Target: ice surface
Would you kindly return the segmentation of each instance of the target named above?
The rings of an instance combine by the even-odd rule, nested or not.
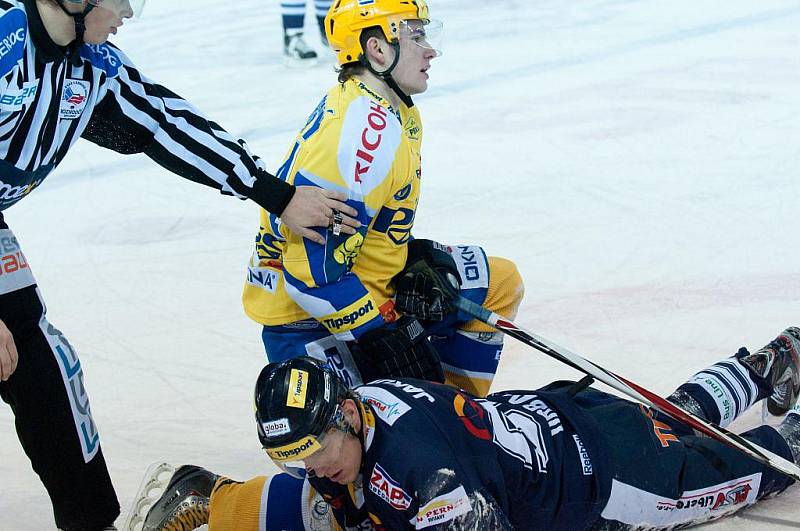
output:
[[[414,234],[448,242],[476,243],[516,261],[527,283],[518,323],[664,395],[695,371],[745,345],[758,348],[800,317],[800,242],[797,229],[800,153],[800,4],[795,0],[754,0],[649,2],[632,0],[431,0],[432,15],[445,21],[445,53],[431,68],[430,92],[416,98],[425,121],[424,190]],[[48,306],[50,319],[79,351],[105,453],[124,512],[150,462],[195,463],[240,479],[271,471],[259,446],[252,419],[251,388],[264,359],[257,326],[244,316],[239,299],[247,260],[258,224],[257,208],[168,174],[143,156],[123,157],[82,142],[39,190],[4,214],[25,249]],[[147,75],[190,99],[227,129],[243,137],[275,170],[292,138],[335,77],[329,64],[306,70],[284,68],[278,1],[150,0],[142,20],[124,27],[115,40]],[[18,445],[9,407],[0,407],[1,529],[18,531],[53,528],[47,496]],[[533,387],[576,373],[509,340],[494,388]],[[769,531],[800,525],[800,488],[706,528]],[[759,422],[754,410],[733,427],[741,431]],[[309,16],[309,41],[318,44]]]

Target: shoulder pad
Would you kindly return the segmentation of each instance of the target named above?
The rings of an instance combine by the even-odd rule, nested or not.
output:
[[[89,61],[95,67],[105,71],[108,77],[112,78],[117,76],[119,71],[122,66],[122,60],[117,50],[111,44],[106,43],[97,45],[85,44],[81,49],[81,57]]]
[[[13,70],[16,65],[24,56],[25,44],[28,32],[27,23],[27,17],[25,11],[15,7],[0,14],[0,77],[4,76]]]

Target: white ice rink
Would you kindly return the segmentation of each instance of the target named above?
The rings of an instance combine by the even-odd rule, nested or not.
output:
[[[696,371],[744,346],[759,348],[787,326],[800,324],[800,178],[800,1],[782,0],[431,0],[432,15],[445,21],[445,54],[432,64],[429,93],[416,98],[425,122],[424,189],[414,234],[447,242],[475,243],[516,261],[527,283],[518,323],[664,395]],[[143,471],[153,460],[199,464],[241,480],[271,470],[256,438],[251,401],[253,381],[265,361],[258,327],[242,313],[240,301],[245,265],[258,224],[258,208],[173,176],[143,156],[124,157],[82,141],[41,188],[4,214],[26,253],[47,302],[51,322],[64,332],[79,353],[107,461],[125,514]],[[127,25],[115,40],[147,75],[186,97],[230,131],[246,139],[274,171],[295,133],[335,79],[330,62],[305,71],[283,67],[278,0],[149,0],[143,20]],[[10,408],[0,405],[0,530],[21,531],[53,529],[48,499],[17,442]],[[536,387],[577,373],[509,339],[494,388]],[[800,527],[800,487],[706,528],[768,531]],[[744,431],[759,421],[760,407],[733,426]]]

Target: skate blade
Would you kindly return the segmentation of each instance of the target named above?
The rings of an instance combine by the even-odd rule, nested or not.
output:
[[[149,510],[162,494],[176,469],[173,465],[163,462],[159,463],[158,462],[150,465],[144,475],[136,495],[133,500],[128,515],[122,528],[122,531],[143,531],[144,523],[147,514]]]

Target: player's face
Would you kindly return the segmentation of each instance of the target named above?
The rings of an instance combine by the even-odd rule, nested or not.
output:
[[[409,20],[403,22],[400,31],[400,59],[392,74],[399,87],[408,95],[418,94],[427,90],[428,78],[428,71],[431,66],[431,60],[441,54],[429,41],[427,32],[428,28],[419,20]]]
[[[124,19],[132,18],[134,12],[129,0],[103,0],[102,2],[98,2],[86,17],[85,21],[86,27],[86,31],[84,35],[84,40],[90,44],[101,44],[107,41],[110,34],[116,34],[118,30],[123,24]]]
[[[328,432],[319,451],[306,458],[304,462],[307,470],[319,477],[323,477],[340,484],[348,484],[354,482],[358,477],[361,461],[361,444],[354,436],[339,429],[334,428]]]

